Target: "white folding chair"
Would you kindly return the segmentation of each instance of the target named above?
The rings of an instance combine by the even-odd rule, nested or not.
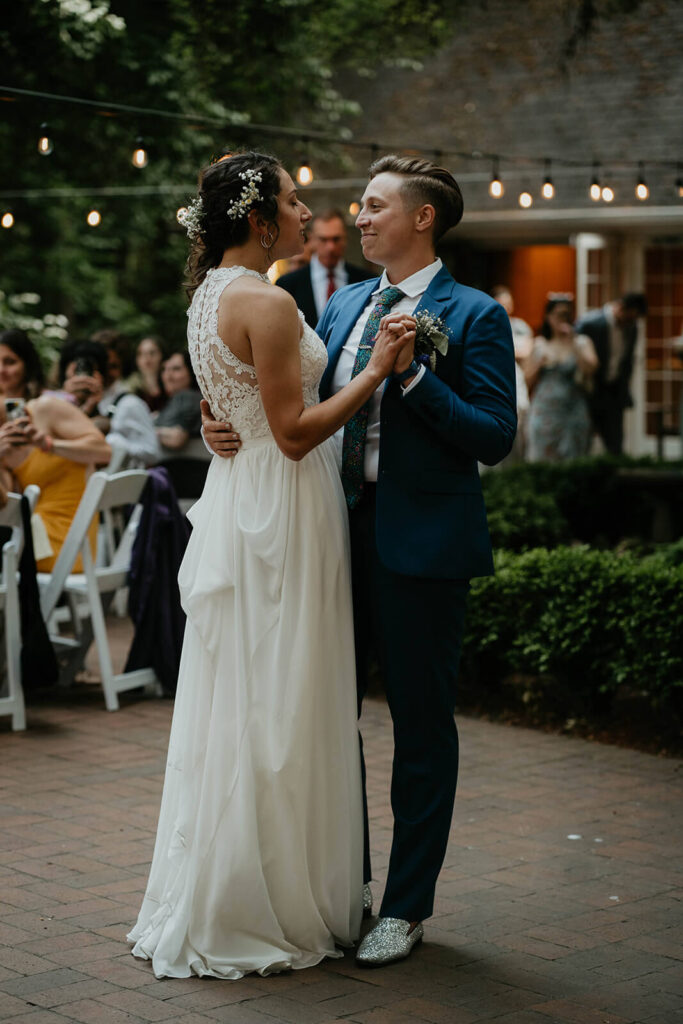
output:
[[[42,610],[45,620],[49,620],[63,592],[69,601],[75,638],[52,636],[53,644],[66,655],[66,663],[60,675],[60,682],[68,685],[82,666],[94,638],[96,644],[106,707],[111,711],[119,709],[118,693],[151,684],[158,690],[159,684],[152,667],[114,675],[105,620],[105,615],[117,591],[126,584],[134,538],[142,509],[138,502],[147,478],[146,470],[129,470],[111,475],[101,471],[91,476],[53,569],[49,574],[38,573]],[[93,518],[101,512],[106,523],[116,510],[135,506],[115,549],[105,565],[95,565],[90,548],[88,533]],[[80,553],[84,572],[72,573],[73,567]]]
[[[10,493],[4,508],[0,509],[0,525],[12,528],[11,538],[4,545],[2,551],[2,574],[0,578],[0,610],[4,612],[6,679],[6,696],[0,696],[0,716],[11,715],[13,732],[26,729],[25,709],[21,671],[21,629],[18,585],[19,577],[18,567],[24,544],[24,533],[21,509],[21,494]],[[35,506],[40,490],[34,485],[25,490],[31,512]]]

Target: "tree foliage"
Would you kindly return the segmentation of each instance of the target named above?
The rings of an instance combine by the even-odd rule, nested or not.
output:
[[[444,43],[467,12],[467,0],[289,0],[67,0],[26,0],[9,6],[0,24],[0,76],[3,85],[97,101],[101,108],[4,95],[0,110],[0,211],[11,207],[16,227],[0,232],[1,288],[6,293],[40,293],[45,311],[67,315],[76,334],[115,325],[134,335],[154,329],[175,342],[183,339],[185,299],[180,286],[187,241],[175,221],[175,210],[192,191],[198,168],[224,147],[249,144],[274,151],[292,166],[301,157],[302,139],[279,138],[240,127],[256,123],[324,130],[343,137],[356,108],[339,93],[337,72],[351,68],[369,74],[385,63],[413,63]],[[107,105],[116,103],[187,115],[185,120],[113,111]],[[130,156],[137,136],[143,135],[151,155],[143,172],[131,166]],[[49,158],[36,154],[39,124],[47,120],[55,146]],[[84,218],[93,204],[103,214],[100,228],[88,229]],[[143,195],[114,194],[133,187],[151,190]],[[343,160],[343,150],[327,151],[331,162]],[[11,198],[10,192],[49,193]],[[612,4],[637,0],[604,0]]]

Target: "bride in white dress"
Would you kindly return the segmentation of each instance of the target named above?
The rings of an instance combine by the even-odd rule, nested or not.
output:
[[[395,326],[380,330],[368,366],[332,399],[318,404],[318,383],[328,360],[323,343],[305,323],[287,292],[271,285],[264,273],[273,261],[300,253],[310,212],[298,198],[291,178],[275,159],[250,152],[222,159],[206,169],[185,221],[194,244],[188,265],[194,293],[189,313],[188,345],[201,391],[217,417],[231,422],[243,441],[237,459],[213,458],[202,497],[188,515],[194,528],[178,578],[187,621],[154,857],[143,905],[129,938],[135,956],[151,959],[156,977],[204,975],[235,979],[255,970],[261,974],[314,965],[357,940],[362,912],[362,818],[346,507],[331,437],[375,391],[412,335]]]

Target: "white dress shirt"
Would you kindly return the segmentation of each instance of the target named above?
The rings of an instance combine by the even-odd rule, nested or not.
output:
[[[357,352],[367,320],[380,292],[391,286],[385,269],[377,287],[373,292],[350,334],[340,354],[331,384],[331,393],[335,394],[350,382]],[[413,313],[433,279],[442,267],[442,262],[438,257],[435,261],[395,285],[404,292],[404,296],[391,309],[391,313]],[[364,474],[367,481],[376,482],[378,469],[380,427],[380,404],[386,382],[382,382],[372,398],[368,421],[364,461]],[[344,427],[334,435],[339,466],[341,462]],[[421,366],[415,378],[404,390],[404,395],[418,384],[425,372],[425,367]]]
[[[328,300],[329,270],[321,264],[317,256],[313,254],[309,263],[313,293],[318,319],[320,318]],[[334,268],[333,273],[336,290],[348,284],[348,275],[346,271],[344,261],[340,260]]]

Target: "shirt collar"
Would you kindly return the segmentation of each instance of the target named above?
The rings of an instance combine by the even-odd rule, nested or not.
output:
[[[416,298],[424,293],[443,266],[441,259],[437,257],[433,262],[396,284],[396,285],[407,297]],[[386,288],[391,286],[387,276],[386,270],[384,270],[380,279],[378,286],[373,293],[373,297]]]
[[[328,281],[329,270],[320,262],[315,253],[311,255],[310,265],[311,277],[315,280],[323,280]],[[341,264],[337,264],[333,270],[333,274],[336,278],[338,269]]]

